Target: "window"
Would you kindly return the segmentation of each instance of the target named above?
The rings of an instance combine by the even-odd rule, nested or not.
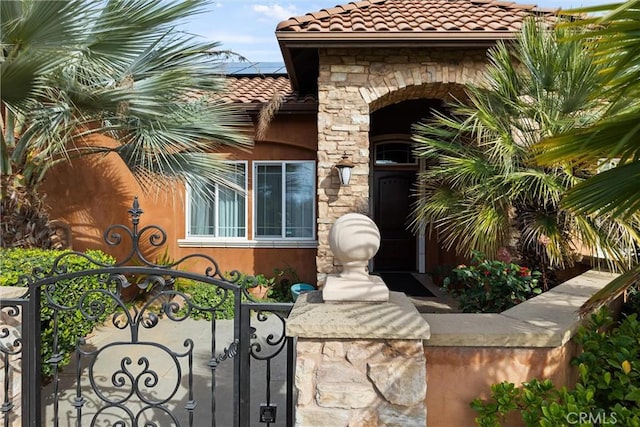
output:
[[[254,181],[254,197],[255,225],[254,238],[314,238],[315,222],[315,161],[292,161],[290,162],[255,162]]]
[[[233,169],[228,179],[246,191],[230,189],[222,185],[211,185],[209,197],[202,197],[190,191],[187,192],[187,211],[186,238],[177,242],[182,247],[316,247],[315,234],[316,223],[315,212],[316,193],[315,188],[315,161],[263,161],[254,161],[250,170],[248,161],[232,162]],[[253,217],[252,231],[249,230],[248,217],[248,201],[245,194],[253,194]],[[252,184],[249,189],[249,179]]]
[[[246,238],[246,198],[243,193],[218,184],[211,184],[209,198],[190,192],[188,222],[188,233],[189,237],[193,236],[223,238]],[[231,163],[232,169],[230,175],[227,179],[242,188],[246,190],[246,162],[241,162]]]
[[[417,164],[416,159],[412,152],[412,145],[408,142],[382,142],[375,145],[375,165],[390,165]]]

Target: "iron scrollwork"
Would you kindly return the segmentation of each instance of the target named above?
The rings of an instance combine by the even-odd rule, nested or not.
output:
[[[59,370],[69,357],[59,347],[60,316],[71,314],[76,321],[105,322],[119,338],[107,344],[96,344],[83,338],[72,339],[71,346],[75,345],[75,393],[68,399],[80,426],[85,419],[93,426],[105,422],[118,427],[140,426],[151,427],[178,426],[184,424],[193,425],[197,402],[194,395],[194,339],[184,339],[181,349],[148,339],[146,331],[168,323],[185,321],[197,312],[206,313],[212,320],[206,324],[211,330],[211,347],[206,349],[210,378],[212,425],[215,425],[215,407],[216,370],[222,362],[233,359],[235,376],[240,374],[240,359],[246,356],[268,363],[266,383],[270,383],[270,361],[287,346],[283,314],[269,309],[269,305],[254,299],[247,289],[257,283],[257,278],[234,271],[223,273],[214,259],[204,254],[191,254],[174,261],[166,258],[152,261],[143,249],[156,249],[166,244],[167,234],[161,227],[154,225],[141,226],[140,218],[143,213],[136,198],[128,212],[131,218],[131,227],[116,223],[105,230],[103,237],[106,244],[114,247],[129,242],[131,246],[124,257],[112,263],[83,252],[66,251],[54,259],[50,269],[34,268],[30,274],[18,279],[29,290],[22,298],[24,306],[6,305],[0,308],[6,316],[18,316],[35,296],[47,317],[37,317],[45,329],[53,331],[53,349],[46,361],[52,373],[53,425],[59,425],[61,392]],[[268,325],[280,331],[259,337],[255,332],[247,343],[241,340],[240,324],[247,325],[235,318],[232,338],[220,352],[215,343],[217,313],[232,305],[235,316],[241,316],[241,306],[250,305],[255,314],[252,320],[261,334],[268,321],[277,323]],[[21,353],[26,345],[20,338],[11,340],[9,328],[2,326],[0,330],[0,357],[5,359]],[[181,286],[182,280],[203,283],[215,291],[215,297],[211,303],[199,303]],[[181,392],[186,392],[183,402],[184,415],[176,416],[172,406]],[[205,272],[200,274],[188,272],[183,266],[196,259]],[[0,414],[13,414],[13,403],[6,397],[0,404]],[[73,257],[80,257],[92,267],[79,271],[73,265]],[[123,294],[130,292],[146,296],[140,301],[127,301]],[[83,288],[83,279],[90,277],[95,281],[91,288]],[[6,362],[3,388],[7,397],[8,379]],[[111,370],[98,367],[106,361],[112,364]],[[269,384],[266,403],[271,404]],[[235,377],[234,388],[241,382]]]
[[[0,363],[2,364],[3,378],[2,388],[4,397],[0,405],[0,412],[5,420],[9,420],[9,414],[14,408],[14,404],[11,399],[13,392],[12,387],[15,380],[14,371],[15,367],[14,364],[20,356],[23,350],[23,345],[22,338],[15,328],[5,325],[0,328]],[[2,315],[8,318],[19,318],[21,315],[21,311],[18,305],[5,305],[0,308]]]
[[[255,320],[260,323],[269,321],[269,319],[276,319],[279,325],[278,329],[279,333],[269,333],[263,338],[257,334],[257,328],[252,327],[250,351],[251,356],[257,360],[265,360],[274,358],[281,352],[286,345],[285,324],[285,318],[280,312],[267,310],[258,310],[255,316]],[[269,328],[271,331],[273,328]]]
[[[34,268],[31,274],[20,278],[20,282],[28,286],[31,296],[41,291],[43,306],[54,314],[47,320],[56,338],[59,330],[59,313],[78,313],[84,319],[97,322],[107,319],[116,330],[124,331],[129,337],[94,348],[82,338],[78,339],[76,347],[76,394],[70,403],[75,410],[78,420],[91,418],[91,425],[107,421],[113,425],[130,426],[139,425],[150,426],[181,425],[170,406],[185,386],[188,396],[184,407],[188,415],[188,425],[193,425],[193,412],[197,404],[193,392],[194,341],[188,338],[183,343],[185,350],[175,351],[171,346],[143,339],[142,331],[157,327],[163,317],[174,322],[184,321],[197,311],[210,313],[212,335],[211,358],[218,364],[237,355],[239,331],[234,332],[235,339],[219,354],[216,349],[215,336],[216,313],[224,305],[238,307],[244,290],[240,284],[241,274],[235,271],[225,277],[214,259],[204,254],[191,254],[174,261],[165,258],[153,261],[145,255],[143,248],[157,249],[167,242],[167,233],[157,225],[140,226],[140,218],[143,213],[136,198],[128,212],[131,218],[131,227],[120,224],[112,225],[105,230],[103,237],[107,246],[117,246],[129,241],[130,247],[124,257],[111,264],[85,253],[68,251],[56,257],[50,269]],[[66,357],[58,345],[58,338],[53,339],[53,354],[44,362],[49,364],[53,373],[53,419],[59,420],[60,382],[59,370]],[[175,286],[181,280],[203,283],[215,290],[216,300],[207,305],[195,302],[189,294]],[[67,287],[80,286],[84,277],[92,277],[98,285],[78,292],[66,292]],[[198,274],[185,271],[182,266],[197,259],[204,268],[204,274]],[[93,268],[77,271],[70,269],[74,256],[87,261]],[[82,379],[87,380],[91,389],[92,407],[88,408],[87,390],[80,387]],[[131,290],[134,295],[142,293],[145,297],[140,301],[127,301],[123,295]],[[119,362],[113,368],[104,366],[104,361]],[[8,403],[3,406],[3,411],[11,411]],[[8,334],[3,328],[0,332],[1,337]],[[163,360],[164,364],[160,372],[158,363]],[[165,420],[159,423],[151,420],[160,418]],[[88,412],[95,407],[95,413]]]

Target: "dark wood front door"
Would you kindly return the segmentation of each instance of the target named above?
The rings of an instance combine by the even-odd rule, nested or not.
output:
[[[374,259],[374,270],[397,270],[416,271],[416,239],[409,226],[409,219],[412,201],[412,190],[416,176],[416,171],[388,171],[380,170],[374,172],[374,219],[381,233],[380,249]]]

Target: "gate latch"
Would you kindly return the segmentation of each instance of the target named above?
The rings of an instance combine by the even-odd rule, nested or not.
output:
[[[274,404],[260,404],[260,423],[274,423],[276,420],[276,416],[277,406]]]

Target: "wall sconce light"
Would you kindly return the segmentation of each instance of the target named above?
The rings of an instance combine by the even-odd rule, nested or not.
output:
[[[342,159],[334,166],[337,168],[341,186],[348,186],[350,182],[351,176],[351,169],[355,166],[353,162],[349,159],[347,153],[345,152],[342,157]]]

